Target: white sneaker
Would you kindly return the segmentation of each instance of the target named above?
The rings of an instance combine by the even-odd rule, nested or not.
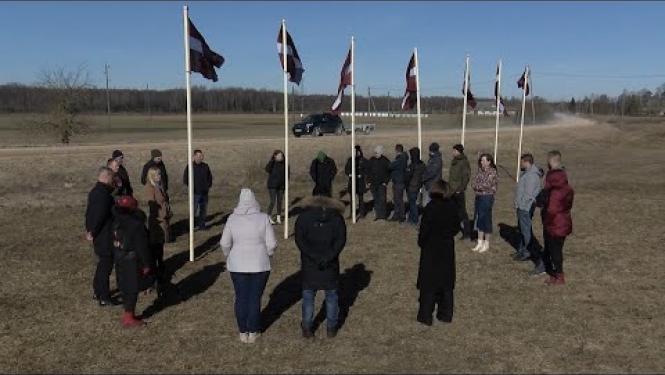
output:
[[[483,245],[478,251],[479,253],[483,253],[489,250],[489,241],[483,241]]]
[[[480,250],[484,245],[484,240],[478,240],[476,246],[471,250],[475,252],[476,252]]]
[[[248,343],[248,333],[240,333],[239,336],[240,341],[243,343]]]
[[[278,224],[282,224],[281,215],[277,215],[277,222]]]
[[[271,217],[269,217],[270,224],[274,225],[276,224],[275,220]]]
[[[247,343],[251,344],[255,343],[258,338],[260,337],[260,333],[258,332],[254,333],[254,332],[248,334]]]

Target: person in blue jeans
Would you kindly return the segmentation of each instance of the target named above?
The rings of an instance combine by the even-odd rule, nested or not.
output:
[[[301,325],[303,337],[309,339],[314,337],[313,326],[316,293],[320,290],[325,291],[327,338],[333,338],[337,335],[339,317],[338,294],[340,271],[339,257],[346,244],[347,235],[346,225],[343,216],[345,205],[340,201],[326,196],[314,196],[303,199],[299,205],[304,210],[298,217],[295,224],[295,241],[301,255],[302,293],[302,321]]]
[[[418,196],[423,184],[423,177],[426,167],[425,163],[420,159],[420,149],[416,147],[409,149],[409,154],[410,158],[406,173],[407,194],[409,205],[409,215],[408,220],[409,224],[416,226],[419,224]]]
[[[204,158],[203,152],[198,149],[194,151],[193,162],[194,198],[194,213],[199,212],[197,220],[199,230],[206,230],[207,209],[209,197],[208,199],[209,190],[212,186],[213,178],[209,167],[207,163],[203,162]],[[183,182],[185,186],[189,186],[189,165],[187,165],[184,171]]]
[[[521,238],[520,244],[517,252],[513,259],[517,261],[525,261],[529,259],[533,259],[535,266],[534,273],[544,273],[544,267],[540,258],[533,247],[533,237],[532,226],[536,200],[541,190],[541,183],[542,171],[534,163],[534,159],[532,154],[523,154],[520,160],[521,173],[516,186],[515,202],[515,206]]]

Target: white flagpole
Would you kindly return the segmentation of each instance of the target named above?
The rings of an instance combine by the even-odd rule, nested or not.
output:
[[[352,178],[351,182],[352,188],[351,187],[352,205],[352,221],[355,225],[357,221],[356,209],[357,205],[356,182],[356,168],[355,145],[355,55],[355,40],[353,36],[351,38],[351,114],[351,170]]]
[[[467,114],[467,108],[468,104],[467,99],[469,87],[469,65],[470,57],[467,53],[465,67],[464,83],[463,106],[462,127],[461,144],[464,145],[465,139],[466,118]]]
[[[522,150],[523,132],[525,112],[526,98],[526,88],[529,81],[529,66],[527,66],[525,70],[525,80],[523,88],[522,108],[521,115],[520,129],[518,146],[517,161],[516,181],[519,181],[520,166],[520,162]]]
[[[498,70],[497,80],[496,105],[495,131],[495,136],[494,155],[495,164],[498,163],[498,139],[499,131],[500,115],[501,115],[500,111],[500,107],[501,101],[500,102],[501,86],[501,70],[502,64],[501,59],[499,59],[497,68]]]
[[[535,124],[536,122],[536,117],[534,99],[532,83],[532,79],[529,79],[528,84],[529,82],[529,88],[531,99],[532,119],[533,122],[531,123]],[[529,67],[529,77],[532,73],[531,69]]]
[[[194,246],[194,207],[193,186],[194,188],[193,173],[192,144],[192,123],[191,114],[192,110],[191,103],[191,78],[190,55],[188,6],[183,6],[184,28],[185,54],[186,91],[187,111],[187,126],[188,148],[188,154],[187,158],[188,162],[188,190],[189,212],[189,243],[190,261],[195,261]]]
[[[285,182],[284,223],[283,221],[284,229],[284,239],[288,239],[289,231],[289,140],[288,117],[289,110],[288,109],[288,99],[287,54],[287,34],[285,20],[282,20],[282,55],[284,85],[283,89],[284,93],[284,136],[285,148],[284,152],[285,160]]]
[[[418,145],[420,152],[420,156],[422,159],[422,122],[421,115],[420,90],[419,67],[417,48],[414,48],[414,56],[416,72],[416,78],[417,100],[416,106],[417,110],[417,115],[418,137]]]

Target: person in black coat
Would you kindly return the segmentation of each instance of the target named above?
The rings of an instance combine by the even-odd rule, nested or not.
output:
[[[393,192],[394,213],[390,221],[396,221],[402,224],[406,219],[406,215],[404,201],[404,194],[406,190],[406,186],[408,182],[405,178],[409,160],[409,155],[405,152],[402,144],[397,144],[395,147],[396,158],[390,165],[390,169]]]
[[[388,217],[387,206],[387,199],[386,195],[387,185],[390,181],[390,160],[383,155],[383,146],[376,146],[374,154],[368,161],[367,175],[371,193],[374,201],[374,207],[376,215],[375,221],[382,220],[386,220]]]
[[[295,224],[295,241],[301,254],[302,292],[302,333],[305,338],[313,338],[312,328],[314,315],[314,304],[317,290],[325,290],[327,333],[329,338],[335,337],[338,327],[339,310],[338,305],[338,293],[340,270],[339,256],[345,246],[347,237],[346,226],[343,216],[345,208],[343,203],[332,198],[319,196],[304,198],[299,205],[304,210],[298,217]]]
[[[286,186],[284,153],[280,150],[275,150],[270,160],[264,169],[268,174],[267,183],[267,187],[269,191],[270,203],[267,211],[271,224],[281,224],[281,220],[282,214],[284,193]],[[272,212],[276,203],[277,209],[276,221],[273,219]]]
[[[347,191],[352,197],[352,160],[355,159],[356,179],[356,190],[358,210],[360,218],[364,218],[366,215],[364,200],[364,195],[367,191],[366,182],[366,172],[368,160],[364,156],[360,145],[355,145],[355,158],[349,157],[347,160],[345,167],[345,173],[348,177],[348,184]]]
[[[418,245],[421,249],[420,260],[418,272],[417,287],[420,291],[419,306],[417,321],[429,326],[433,324],[433,313],[437,304],[437,319],[443,322],[452,322],[454,303],[454,290],[456,279],[455,252],[455,242],[454,238],[460,230],[460,218],[457,212],[457,206],[452,197],[453,192],[448,183],[441,179],[431,185],[430,194],[431,201],[424,209],[418,236]]]
[[[111,305],[110,283],[109,279],[113,269],[112,228],[112,210],[115,200],[112,194],[114,188],[112,187],[114,173],[109,167],[100,167],[98,174],[98,181],[88,194],[87,205],[85,216],[86,239],[92,242],[94,247],[94,251],[98,261],[93,281],[93,299],[97,300],[100,306],[106,306]]]
[[[207,230],[206,224],[207,218],[207,208],[209,200],[209,191],[212,186],[213,178],[208,164],[204,162],[204,156],[202,151],[198,149],[194,150],[193,161],[193,173],[194,215],[198,211],[199,213],[197,222],[199,230],[202,231]],[[183,183],[185,186],[189,186],[189,164],[184,168]]]
[[[118,169],[117,174],[121,181],[121,185],[117,191],[118,196],[122,196],[126,195],[133,196],[133,188],[132,188],[128,172],[124,166],[124,157],[123,153],[119,150],[115,150],[112,154],[112,158],[118,162]]]
[[[409,224],[416,226],[419,224],[419,212],[417,202],[419,193],[423,185],[423,175],[426,167],[420,156],[420,150],[417,146],[409,150],[410,162],[407,168],[405,181],[407,181],[407,194],[409,205]]]
[[[148,181],[147,180],[147,176],[148,172],[151,168],[155,167],[159,168],[161,173],[162,179],[162,185],[165,192],[168,192],[168,176],[161,151],[157,149],[153,149],[151,152],[151,159],[144,166],[142,172],[140,180],[142,185],[146,185]]]
[[[324,151],[319,151],[316,158],[311,162],[310,169],[310,176],[315,184],[312,195],[321,196],[332,197],[333,186],[333,182],[338,170],[334,160],[326,155]]]
[[[156,266],[150,249],[147,229],[145,223],[147,218],[145,213],[138,209],[138,202],[132,196],[121,196],[113,209],[114,217],[112,229],[113,237],[113,246],[116,269],[116,277],[122,297],[124,312],[121,319],[122,326],[128,328],[145,326],[145,322],[135,317],[135,310],[138,298],[138,294],[143,280],[148,279],[147,285],[154,285],[154,279],[151,275]]]

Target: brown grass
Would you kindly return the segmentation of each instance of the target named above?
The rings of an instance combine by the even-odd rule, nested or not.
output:
[[[186,263],[187,234],[166,248],[170,266],[178,269],[173,279],[189,298],[154,315],[144,331],[123,331],[119,326],[120,307],[100,309],[89,298],[94,263],[91,246],[81,240],[86,195],[93,182],[93,171],[118,147],[125,152],[127,166],[135,185],[153,143],[160,143],[172,183],[174,221],[186,220],[186,191],[180,184],[186,153],[183,131],[148,132],[134,129],[89,139],[90,146],[0,150],[0,260],[0,373],[72,372],[105,373],[115,372],[360,373],[520,372],[574,373],[659,372],[665,367],[661,346],[665,339],[661,274],[665,266],[661,250],[662,236],[656,231],[665,213],[661,159],[665,157],[664,125],[660,123],[642,127],[618,121],[611,125],[527,128],[524,151],[531,151],[541,165],[549,148],[561,149],[577,194],[574,212],[575,233],[565,245],[568,286],[555,289],[543,288],[541,278],[529,276],[530,265],[511,262],[512,247],[498,236],[498,223],[513,225],[517,221],[511,205],[518,133],[504,128],[500,136],[499,164],[503,166],[498,199],[494,212],[496,233],[490,253],[471,253],[469,243],[457,243],[458,283],[454,324],[425,328],[415,322],[417,295],[415,284],[418,256],[414,229],[363,221],[349,228],[349,242],[341,257],[343,269],[362,263],[371,274],[370,284],[359,293],[338,338],[305,343],[299,336],[300,303],[296,298],[254,347],[240,344],[237,339],[233,307],[233,290],[216,244],[222,225],[195,236],[198,253],[208,250],[196,263]],[[196,147],[202,147],[215,177],[209,212],[217,221],[234,207],[240,187],[251,185],[264,207],[268,202],[260,170],[274,148],[283,148],[282,138],[251,139],[249,125],[241,131],[224,125],[217,129],[198,130]],[[347,137],[326,136],[320,139],[291,139],[292,173],[291,198],[302,197],[311,190],[306,171],[318,148],[326,150],[342,168],[350,147]],[[263,304],[267,305],[274,291],[293,290],[282,282],[299,269],[298,251],[292,239],[280,242]],[[414,146],[415,134],[396,131],[357,137],[367,151],[378,143],[389,149],[396,142]],[[477,152],[492,149],[494,135],[492,131],[470,133],[467,137],[468,154],[474,159]],[[457,131],[434,132],[432,124],[424,137],[425,145],[436,139],[446,150],[460,138]],[[141,297],[138,310],[143,312],[156,297]],[[347,187],[344,177],[337,178],[335,191]],[[534,231],[541,240],[538,219]]]

